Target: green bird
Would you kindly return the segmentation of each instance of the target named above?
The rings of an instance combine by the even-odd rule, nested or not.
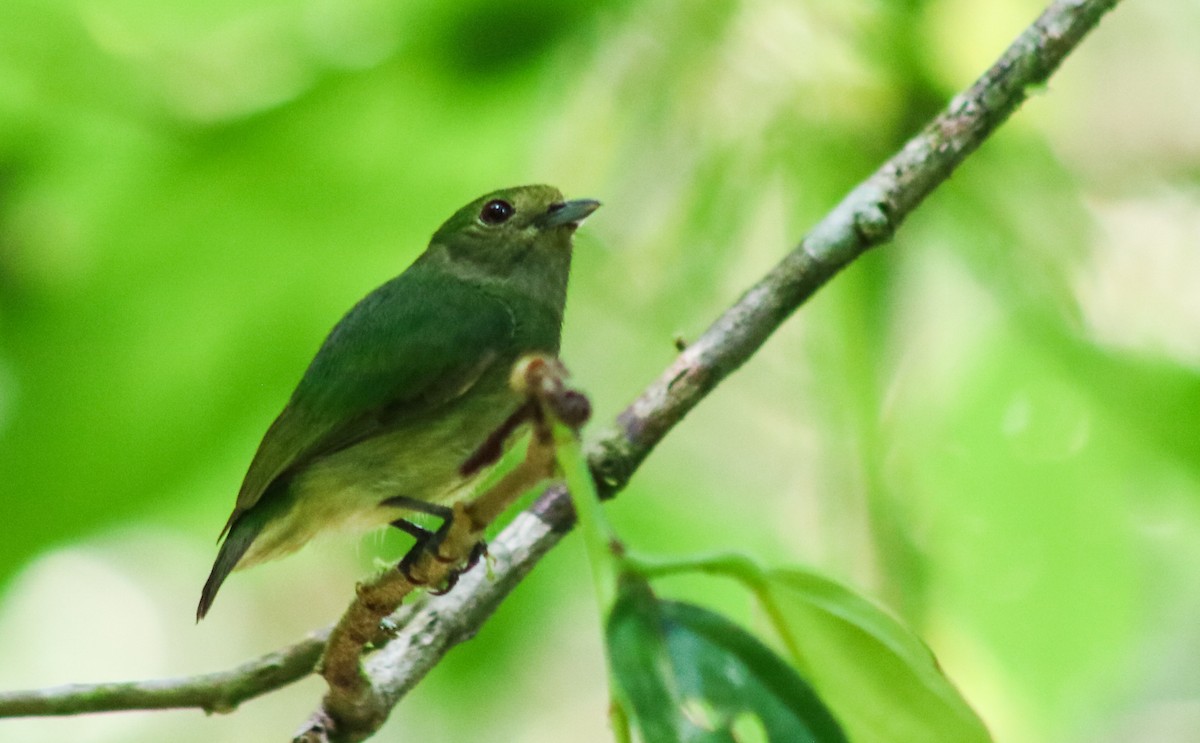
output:
[[[483,196],[459,210],[435,232],[427,249],[409,268],[359,301],[329,333],[283,410],[265,433],[245,477],[197,609],[197,621],[205,616],[229,572],[292,553],[325,529],[367,529],[386,524],[411,527],[402,517],[415,511],[442,515],[445,505],[466,494],[480,473],[463,474],[463,463],[522,403],[508,383],[516,359],[529,352],[558,353],[575,228],[600,205],[589,199],[565,201],[558,189],[540,184],[500,190]]]

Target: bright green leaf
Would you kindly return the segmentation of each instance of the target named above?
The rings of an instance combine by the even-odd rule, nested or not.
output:
[[[826,707],[796,672],[751,635],[720,616],[694,605],[657,600],[644,581],[626,578],[621,584],[619,597],[609,618],[607,633],[611,666],[616,686],[629,707],[644,743],[673,743],[680,741],[741,743],[743,731],[754,731],[755,738],[794,743],[845,743],[846,739]]]
[[[780,633],[796,664],[843,724],[851,740],[869,743],[926,743],[930,741],[954,741],[958,743],[986,743],[992,740],[985,726],[942,672],[929,648],[890,614],[845,587],[819,575],[798,569],[770,571],[765,586]]]

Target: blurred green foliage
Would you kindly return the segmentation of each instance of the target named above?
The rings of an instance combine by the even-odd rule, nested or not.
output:
[[[215,671],[335,618],[372,558],[400,554],[394,538],[318,544],[292,559],[233,576],[211,620],[193,628],[190,613],[245,464],[326,331],[357,298],[403,268],[452,209],[490,188],[540,180],[606,203],[579,236],[563,356],[605,421],[672,358],[674,336],[692,337],[946,99],[977,76],[1042,8],[1038,1],[618,0],[602,3],[323,0],[178,3],[6,0],[0,12],[0,492],[9,528],[0,544],[0,687]],[[1000,741],[1191,741],[1200,723],[1200,486],[1200,314],[1192,279],[1200,268],[1200,106],[1194,92],[1196,4],[1172,0],[1120,6],[1052,81],[909,219],[892,245],[867,256],[818,295],[765,349],[672,433],[610,510],[626,538],[664,553],[740,548],[772,563],[814,566],[889,604],[925,638]],[[605,740],[603,651],[581,552],[571,541],[554,553],[472,643],[454,652],[394,714],[380,740]],[[27,740],[243,740],[285,735],[308,713],[321,689],[312,679],[221,718],[188,712],[0,722],[0,737]],[[742,593],[680,577],[664,592],[755,623]]]

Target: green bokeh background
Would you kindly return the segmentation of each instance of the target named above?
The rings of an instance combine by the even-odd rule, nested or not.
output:
[[[671,360],[675,336],[693,337],[848,190],[989,63],[1042,8],[1037,1],[615,0],[600,3],[356,0],[177,2],[5,0],[0,11],[0,498],[7,527],[0,542],[0,688],[177,675],[224,669],[334,619],[376,557],[396,558],[405,544],[391,536],[326,540],[287,560],[234,576],[203,625],[190,620],[220,529],[256,443],[328,329],[358,297],[406,266],[451,211],[492,187],[542,181],[606,203],[579,234],[563,354],[604,423]],[[813,565],[891,606],[921,634],[1002,742],[1195,741],[1200,712],[1200,342],[1200,93],[1195,85],[1200,7],[1188,0],[1120,6],[1056,77],[911,217],[892,244],[865,257],[831,284],[668,438],[610,510],[623,534],[636,546],[669,554],[737,548],[771,563]],[[582,550],[571,538],[536,571],[474,641],[456,650],[395,712],[380,741],[607,740],[602,651]],[[322,687],[312,678],[222,717],[183,711],[0,722],[0,739],[28,741],[235,741],[285,738],[313,708]],[[751,602],[731,586],[699,579],[672,581],[667,590],[757,625]]]

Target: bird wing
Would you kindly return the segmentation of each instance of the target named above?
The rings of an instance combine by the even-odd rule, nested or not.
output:
[[[415,266],[365,297],[337,324],[313,360],[286,407],[267,431],[249,468],[226,529],[244,512],[254,506],[275,480],[310,461],[370,437],[405,416],[437,407],[466,393],[511,345],[516,330],[514,317],[505,302],[453,277],[422,272]]]

